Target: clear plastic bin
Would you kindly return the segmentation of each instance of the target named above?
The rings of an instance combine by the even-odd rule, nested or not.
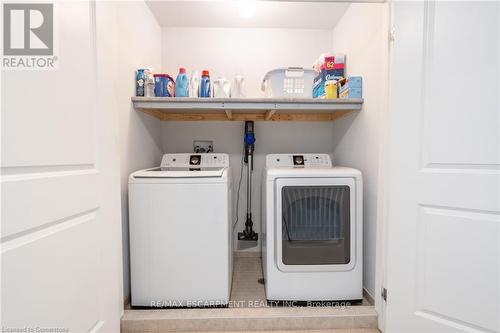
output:
[[[312,88],[315,75],[315,71],[311,69],[306,69],[299,67],[289,67],[287,68],[281,68],[270,71],[264,77],[261,88],[265,93],[266,97],[283,98],[312,98]]]

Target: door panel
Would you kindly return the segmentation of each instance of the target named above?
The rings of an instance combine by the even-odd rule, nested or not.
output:
[[[96,137],[96,83],[94,38],[89,29],[93,24],[88,0],[77,3],[59,2],[54,5],[55,31],[54,39],[58,42],[58,69],[42,71],[25,70],[21,71],[2,71],[4,85],[3,90],[2,108],[7,111],[2,114],[2,132],[6,140],[2,140],[2,167],[16,167],[33,172],[40,171],[33,166],[50,168],[61,167],[56,171],[73,168],[87,167],[96,163],[95,141]]]
[[[62,2],[54,3],[55,37],[57,42],[58,69],[44,70],[2,71],[2,93],[1,236],[1,315],[3,328],[65,328],[73,332],[101,331],[117,333],[122,309],[119,199],[118,158],[113,146],[117,130],[112,108],[102,108],[98,84],[96,25],[96,10],[94,1]]]
[[[499,37],[498,28],[498,5],[495,1],[490,3],[464,2],[460,4],[446,1],[440,1],[427,7],[424,53],[423,118],[423,166],[454,167],[462,166],[467,169],[496,166],[500,165],[500,157],[497,150],[498,146],[492,143],[500,141],[500,133],[492,126],[484,125],[498,123],[498,113],[490,110],[498,110],[498,100],[493,97],[498,95],[499,52],[497,47]],[[465,19],[469,24],[464,24]]]
[[[393,3],[393,18],[396,38],[391,49],[391,127],[389,211],[388,232],[387,303],[386,330],[390,332],[414,331],[419,332],[472,331],[499,331],[499,302],[500,184],[499,58],[500,3],[496,2],[397,2]]]
[[[11,237],[15,234],[25,231],[42,227],[55,221],[63,220],[70,216],[96,209],[99,205],[101,200],[95,190],[98,186],[99,172],[94,168],[67,171],[31,173],[27,174],[2,175],[2,206],[4,213],[2,217],[2,237]],[[19,209],[20,203],[24,209]]]
[[[418,250],[417,267],[417,303],[418,315],[431,315],[436,319],[442,317],[452,322],[457,320],[478,327],[484,327],[484,323],[494,324],[498,319],[498,309],[494,303],[499,301],[493,298],[494,286],[498,284],[498,266],[492,264],[491,260],[498,257],[498,218],[492,214],[458,209],[421,206],[419,214],[417,244]],[[480,308],[473,309],[465,306],[450,306],[450,303],[458,303],[462,305],[471,300],[482,302]],[[480,288],[484,285],[493,287]],[[494,325],[485,328],[493,329]],[[459,291],[459,296],[457,301],[457,291]]]
[[[2,326],[7,327],[21,327],[28,326],[72,328],[72,332],[85,332],[91,329],[100,319],[98,298],[100,275],[98,263],[99,253],[99,245],[95,235],[98,222],[96,210],[84,215],[66,220],[58,224],[28,233],[2,243]]]

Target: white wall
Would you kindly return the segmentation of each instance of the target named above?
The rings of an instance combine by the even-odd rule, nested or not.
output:
[[[353,167],[362,171],[364,179],[364,285],[371,295],[375,295],[376,242],[379,187],[379,154],[381,133],[381,120],[386,109],[388,40],[387,5],[383,4],[352,4],[346,12],[335,28],[333,34],[333,45],[335,52],[347,53],[347,75],[363,75],[363,88],[364,106],[361,112],[352,116],[335,122],[333,130],[336,134],[335,140],[336,144],[333,154],[337,164]]]
[[[253,189],[252,194],[252,209],[256,231],[260,233],[261,201],[260,189],[262,172],[264,167],[265,154],[289,152],[294,151],[308,153],[316,152],[329,153],[333,150],[333,124],[329,122],[260,122],[255,122],[256,140]],[[229,153],[234,187],[234,203],[236,203],[236,192],[240,173],[243,145],[243,122],[172,122],[163,123],[163,150],[168,153],[183,152],[192,152],[192,139],[203,139],[214,140],[215,151]],[[239,220],[235,230],[235,234],[244,228],[246,208],[246,180],[244,172],[240,193]],[[254,247],[248,250],[260,251],[260,247]]]
[[[232,80],[237,73],[241,73],[246,79],[246,85],[249,97],[255,97],[264,96],[259,87],[263,77],[269,70],[281,67],[296,66],[301,66],[309,68],[320,53],[329,51],[331,47],[331,30],[283,29],[233,28],[170,28],[163,28],[162,41],[162,51],[163,70],[175,78],[179,67],[187,67],[189,75],[194,68],[200,71],[204,69],[210,70],[211,78],[214,79],[222,75]]]
[[[328,52],[331,48],[331,30],[274,29],[214,28],[163,28],[163,70],[173,76],[177,75],[178,67],[187,67],[189,74],[192,69],[210,69],[212,78],[223,75],[231,79],[238,71],[245,76],[248,96],[261,96],[260,83],[267,71],[276,68],[290,66],[311,67],[313,61],[321,52]],[[260,185],[265,155],[270,153],[297,152],[317,152],[330,153],[333,149],[334,134],[332,122],[256,122],[256,140],[253,197],[253,209],[255,228],[260,233]],[[229,153],[235,187],[239,177],[243,146],[243,122],[164,122],[162,136],[163,152],[192,152],[192,139],[203,139],[214,140],[215,151]],[[245,180],[244,178],[240,194],[239,217],[236,233],[244,228],[246,205]],[[261,250],[258,246],[249,250]]]
[[[109,24],[103,31],[98,31],[98,34],[108,34],[109,48],[103,50],[111,60],[107,64],[113,67],[114,77],[112,93],[118,113],[119,129],[120,164],[122,215],[123,258],[124,292],[125,297],[130,296],[130,279],[128,229],[128,198],[127,193],[128,177],[131,172],[159,164],[161,156],[161,123],[156,119],[135,110],[131,104],[130,97],[135,95],[135,69],[150,66],[161,69],[161,28],[145,3],[141,1],[108,2],[107,5],[112,7],[108,16]]]

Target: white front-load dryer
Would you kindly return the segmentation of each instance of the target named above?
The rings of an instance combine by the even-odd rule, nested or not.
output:
[[[131,305],[152,307],[205,306],[214,306],[228,304],[230,295],[232,276],[231,183],[229,165],[229,158],[227,154],[164,154],[160,167],[134,172],[129,176],[129,219],[131,282]]]
[[[328,154],[273,154],[266,157],[266,168],[263,175],[262,190],[262,231],[262,257],[266,296],[269,301],[356,301],[362,300],[362,176],[360,171],[351,168],[333,167]]]

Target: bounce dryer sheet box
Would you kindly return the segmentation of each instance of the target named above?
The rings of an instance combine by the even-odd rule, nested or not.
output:
[[[346,79],[339,82],[339,98],[362,98],[362,77],[360,76],[351,76]]]

